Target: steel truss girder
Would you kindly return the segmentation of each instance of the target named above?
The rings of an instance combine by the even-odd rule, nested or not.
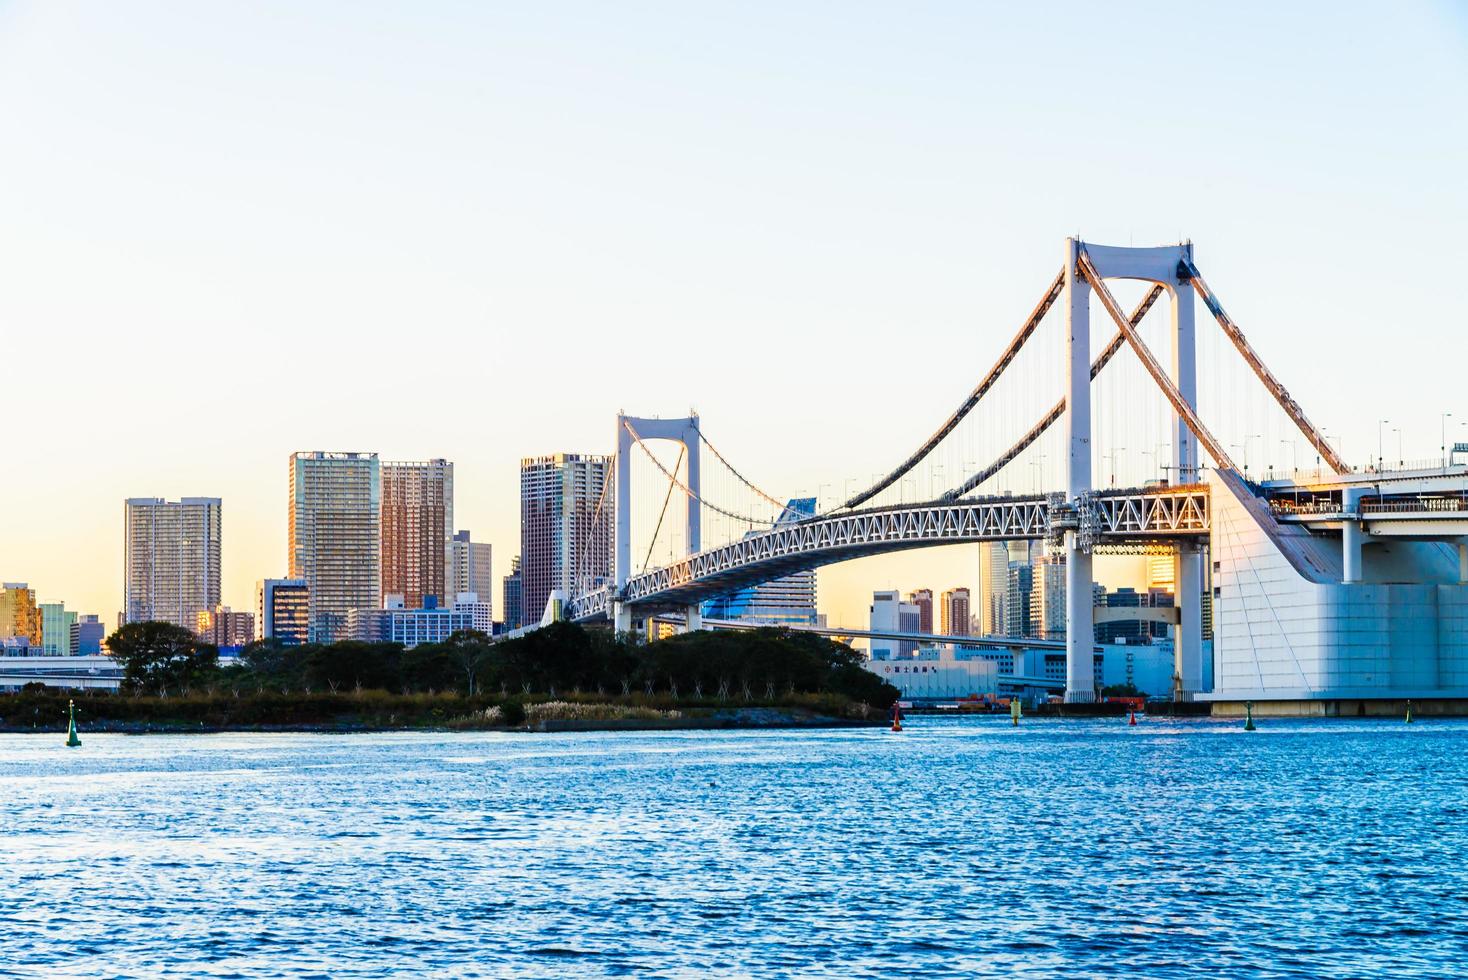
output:
[[[578,620],[606,617],[613,601],[652,607],[697,601],[761,580],[759,570],[769,569],[768,578],[777,578],[792,571],[885,552],[921,547],[978,542],[1045,538],[1054,523],[1052,509],[1058,506],[1082,507],[1081,521],[1095,547],[1161,543],[1205,536],[1209,527],[1208,489],[1202,485],[1156,490],[1101,492],[1069,504],[1045,496],[1003,497],[937,502],[831,515],[777,527],[632,577],[619,597],[604,587],[569,599],[567,617]]]

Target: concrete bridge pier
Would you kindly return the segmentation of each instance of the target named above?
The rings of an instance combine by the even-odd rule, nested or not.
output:
[[[1345,489],[1342,494],[1342,509],[1344,516],[1342,523],[1342,542],[1343,582],[1348,585],[1363,582],[1363,548],[1365,535],[1359,519],[1360,504],[1365,491],[1358,489]]]
[[[690,605],[685,608],[685,623],[684,632],[693,632],[704,628],[702,612],[700,604],[695,603]]]
[[[619,634],[630,632],[632,628],[632,621],[630,608],[624,603],[613,600],[612,605],[612,619],[615,632]]]
[[[1192,696],[1204,690],[1203,673],[1202,604],[1204,551],[1198,546],[1193,544],[1181,544],[1175,559],[1175,590],[1180,616],[1174,646],[1174,696],[1179,700],[1191,700]]]

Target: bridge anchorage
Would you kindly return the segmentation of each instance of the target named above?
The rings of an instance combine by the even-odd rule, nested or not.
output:
[[[1383,609],[1374,642],[1391,646],[1396,604],[1421,605],[1429,591],[1440,616],[1468,618],[1468,467],[1447,464],[1433,473],[1354,474],[1259,357],[1197,270],[1191,243],[1145,248],[1104,246],[1068,239],[1061,269],[997,360],[949,418],[897,467],[845,501],[821,511],[808,497],[800,508],[766,492],[745,477],[709,442],[696,415],[671,420],[618,415],[613,565],[609,579],[579,575],[559,608],[571,620],[611,619],[619,631],[652,614],[679,613],[688,628],[699,628],[704,600],[822,565],[901,550],[976,542],[1043,541],[1065,566],[1066,700],[1094,699],[1093,555],[1108,552],[1170,553],[1178,613],[1174,649],[1174,696],[1263,700],[1286,691],[1305,701],[1338,692],[1343,650],[1335,623],[1344,602],[1369,601]],[[1313,477],[1251,482],[1199,413],[1197,296],[1272,404],[1316,452],[1320,467]],[[1166,418],[1166,480],[1122,488],[1098,485],[1093,424],[1094,382],[1125,348],[1142,370],[1140,386],[1159,398]],[[993,462],[938,479],[937,453],[998,412],[974,409],[1013,397],[1004,387],[1020,355],[1056,306],[1060,322],[1059,364],[1050,360],[1044,374],[1062,379],[1059,400],[1041,410],[1033,424],[982,450]],[[651,545],[641,571],[632,570],[633,462],[645,457],[667,480],[653,538],[658,539],[675,490],[686,503],[683,555],[653,568]],[[1063,486],[1042,493],[978,492],[1028,454],[1055,428]],[[1441,675],[1468,695],[1468,626],[1434,647]],[[1167,358],[1160,359],[1142,338],[1142,321],[1164,295],[1168,299]],[[1214,677],[1206,679],[1203,637],[1205,562],[1213,559]],[[1148,290],[1130,314],[1122,309],[1108,284],[1115,280],[1139,280]],[[1107,344],[1091,350],[1093,299],[1116,328]],[[705,462],[743,503],[713,502]],[[679,459],[670,467],[648,446],[657,440],[678,443]],[[725,541],[704,548],[705,520],[724,523]],[[932,499],[906,499],[924,465]],[[1415,666],[1396,673],[1418,677],[1415,698],[1434,689]],[[1389,595],[1331,591],[1366,587],[1391,582]],[[1351,689],[1372,689],[1369,679],[1355,677]]]

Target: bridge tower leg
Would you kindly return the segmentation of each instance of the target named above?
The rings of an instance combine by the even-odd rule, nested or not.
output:
[[[1468,584],[1468,539],[1463,539],[1458,542],[1459,570],[1459,584]]]
[[[630,611],[616,596],[620,595],[630,576],[631,554],[631,459],[632,437],[625,424],[625,416],[618,414],[617,419],[614,502],[614,560],[611,607],[614,630],[619,633],[629,632],[632,627]]]
[[[1187,701],[1203,689],[1202,622],[1202,595],[1206,554],[1199,545],[1183,544],[1174,556],[1174,587],[1180,615],[1174,646],[1174,695]],[[1186,404],[1197,409],[1197,389],[1194,291],[1186,279],[1180,279],[1170,288],[1172,320],[1172,378]],[[1195,437],[1181,417],[1174,415],[1172,472],[1179,483],[1193,483],[1199,479],[1198,445]],[[1186,244],[1181,246],[1190,262],[1192,245]]]
[[[1067,336],[1067,395],[1065,416],[1068,430],[1067,495],[1074,502],[1084,501],[1092,489],[1092,453],[1091,438],[1089,285],[1077,273],[1080,243],[1076,238],[1066,240],[1064,294]],[[1092,558],[1076,531],[1066,531],[1064,545],[1066,564],[1066,702],[1089,702],[1095,699]]]
[[[682,440],[685,447],[687,468],[687,484],[692,493],[687,500],[686,526],[687,530],[687,554],[692,556],[701,550],[701,479],[699,421],[698,416],[691,414]],[[685,631],[695,631],[703,628],[701,604],[696,603],[685,607]]]

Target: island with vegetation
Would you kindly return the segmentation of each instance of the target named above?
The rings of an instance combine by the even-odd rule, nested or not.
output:
[[[393,643],[353,642],[285,646],[266,641],[251,644],[228,662],[188,630],[169,623],[147,622],[124,625],[108,639],[109,650],[124,672],[120,690],[72,692],[33,684],[0,698],[0,731],[64,730],[68,700],[75,698],[78,724],[84,730],[128,732],[258,730],[360,731],[422,728],[550,730],[872,724],[884,719],[900,692],[861,666],[860,653],[823,637],[774,628],[740,632],[694,632],[652,642],[561,622],[518,638],[495,641],[474,630],[457,633],[444,642],[404,648]]]

